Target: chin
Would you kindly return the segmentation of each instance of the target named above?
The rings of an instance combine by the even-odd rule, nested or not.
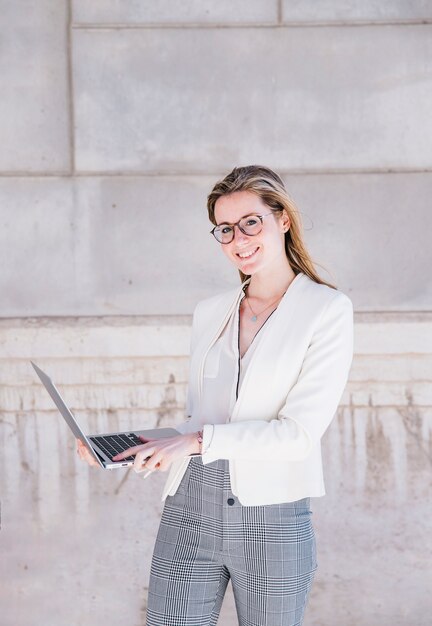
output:
[[[242,267],[236,264],[237,269],[241,271],[246,275],[251,276],[259,271],[262,268],[258,265],[254,265],[249,267]]]

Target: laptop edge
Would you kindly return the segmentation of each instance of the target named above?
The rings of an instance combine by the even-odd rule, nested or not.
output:
[[[163,428],[151,429],[128,431],[116,433],[104,433],[97,435],[85,435],[71,412],[65,403],[56,387],[49,376],[38,367],[34,362],[30,361],[35,371],[71,430],[76,438],[82,442],[97,461],[102,468],[107,469],[112,469],[122,467],[128,467],[133,465],[133,460],[125,460],[114,462],[98,447],[96,443],[90,441],[90,437],[127,434],[133,432],[136,436],[143,435],[149,438],[157,438],[173,436],[181,433],[173,428]]]

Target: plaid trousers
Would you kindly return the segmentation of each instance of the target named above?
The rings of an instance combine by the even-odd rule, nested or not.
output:
[[[257,506],[243,506],[232,493],[227,460],[217,460],[204,466],[200,456],[192,457],[176,493],[166,498],[152,558],[148,595],[147,626],[216,626],[228,581],[231,579],[239,626],[301,626],[308,596],[317,567],[315,534],[311,523],[310,498],[288,503]]]

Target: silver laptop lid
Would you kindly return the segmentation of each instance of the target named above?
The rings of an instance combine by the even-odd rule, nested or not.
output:
[[[76,421],[73,415],[66,405],[59,392],[48,375],[39,368],[36,364],[31,361],[31,363],[38,376],[50,395],[58,409],[72,431],[76,438],[80,439],[86,446],[99,463],[102,464],[87,438]]]

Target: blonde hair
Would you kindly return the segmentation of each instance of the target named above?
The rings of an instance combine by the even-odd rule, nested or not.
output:
[[[280,176],[269,168],[258,165],[252,165],[241,167],[236,167],[226,176],[215,184],[207,199],[208,216],[211,222],[216,226],[215,211],[215,203],[221,197],[239,191],[248,191],[260,197],[263,202],[275,213],[287,212],[291,225],[285,235],[285,250],[288,261],[295,274],[302,272],[317,283],[324,284],[336,290],[336,286],[320,278],[315,269],[314,264],[303,239],[303,229],[298,210],[294,202],[288,193]],[[242,283],[249,277],[239,270],[240,279]]]

